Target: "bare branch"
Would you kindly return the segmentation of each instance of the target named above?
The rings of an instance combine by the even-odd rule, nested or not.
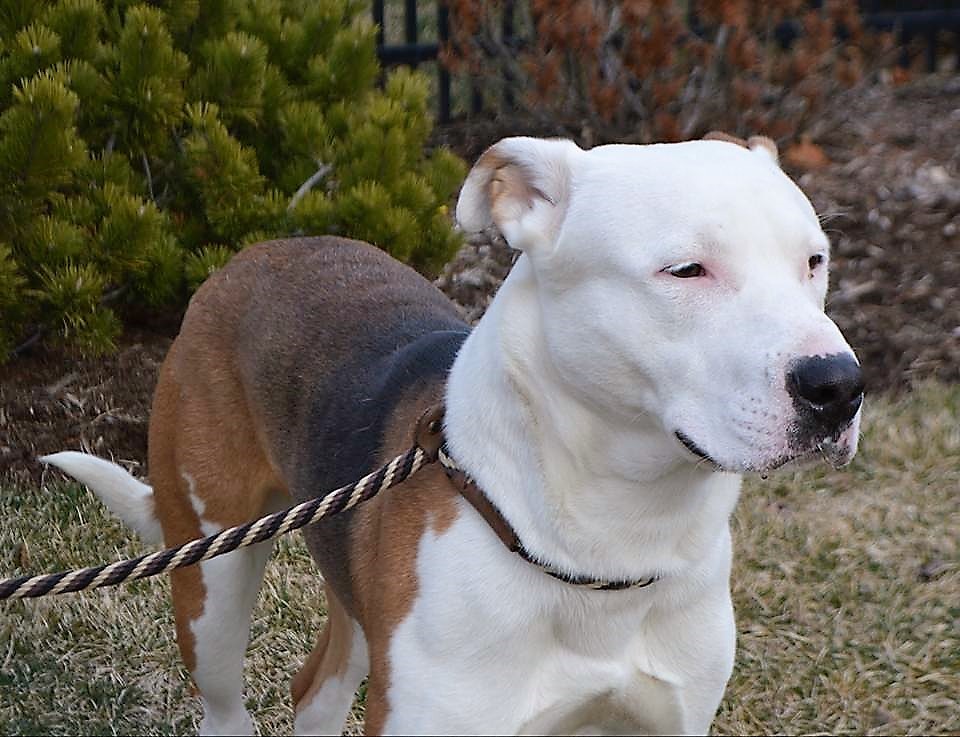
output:
[[[291,213],[296,207],[299,202],[312,188],[328,174],[332,171],[332,165],[326,164],[320,164],[316,172],[307,179],[297,190],[292,197],[287,209]]]
[[[141,151],[141,157],[151,200],[156,201],[153,186],[152,175],[148,160],[145,152]]]

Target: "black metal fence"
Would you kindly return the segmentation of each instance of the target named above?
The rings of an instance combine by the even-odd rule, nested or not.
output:
[[[451,75],[439,61],[440,50],[450,39],[450,16],[444,0],[432,3],[403,0],[403,43],[389,43],[385,42],[385,0],[373,0],[372,15],[378,27],[377,45],[380,62],[385,66],[406,65],[415,68],[423,62],[437,62],[437,89],[438,121],[444,123],[451,121]],[[927,70],[934,71],[937,65],[941,30],[956,33],[957,52],[960,57],[960,0],[859,0],[865,25],[875,30],[895,32],[901,51],[900,64],[906,66],[910,61],[908,45],[914,39],[922,39]],[[505,0],[501,4],[501,31],[504,44],[515,46],[515,0]],[[420,21],[418,9],[430,8],[436,23],[436,41],[421,41],[419,37]],[[479,82],[469,81],[469,110],[473,113],[480,112],[485,104]],[[504,68],[503,103],[506,108],[512,107],[513,91],[508,71]],[[810,5],[819,6],[822,0],[812,0]],[[398,2],[390,4],[399,11]],[[690,7],[695,7],[695,1],[691,0]]]
[[[380,62],[385,67],[403,65],[415,68],[423,62],[437,62],[437,113],[439,123],[450,122],[452,110],[451,94],[452,86],[451,74],[439,61],[441,47],[449,42],[450,20],[449,11],[444,0],[437,0],[431,3],[414,0],[403,0],[402,16],[403,34],[403,43],[386,42],[385,35],[386,21],[385,0],[373,0],[372,9],[373,22],[378,25],[377,48]],[[501,30],[505,43],[514,38],[515,0],[504,0],[501,5]],[[420,10],[429,8],[436,24],[436,40],[422,41],[419,36],[420,22]],[[478,113],[484,108],[484,101],[481,86],[477,80],[468,80],[469,89],[467,107],[471,113]],[[512,90],[509,81],[509,72],[504,70],[504,104],[509,108],[512,104]],[[396,11],[398,3],[394,2],[389,5]]]
[[[449,13],[446,4],[441,0],[436,1],[437,41],[423,43],[419,41],[418,5],[417,0],[404,0],[403,13],[404,44],[385,44],[385,0],[373,0],[373,22],[377,25],[377,49],[380,62],[383,66],[405,65],[415,68],[422,62],[437,60],[439,56],[440,46],[449,40]],[[438,65],[438,111],[440,122],[449,122],[451,109],[450,100],[451,82],[449,73],[442,65]]]
[[[953,1],[943,2],[915,0],[909,2],[884,0],[861,0],[860,5],[867,26],[880,31],[892,31],[896,33],[901,50],[900,64],[904,66],[909,64],[908,42],[917,37],[923,40],[926,68],[931,72],[935,70],[939,53],[940,32],[945,30],[960,34],[960,2]],[[960,56],[960,36],[955,41]]]

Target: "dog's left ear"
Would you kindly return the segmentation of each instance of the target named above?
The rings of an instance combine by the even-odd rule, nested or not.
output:
[[[461,191],[456,210],[457,222],[467,232],[480,232],[495,225],[511,247],[526,251],[550,249],[557,239],[567,208],[569,197],[570,166],[573,158],[583,152],[574,142],[562,139],[541,139],[525,137],[514,137],[501,140],[483,153],[469,174]]]
[[[773,163],[779,165],[779,153],[775,142],[771,139],[765,136],[752,136],[746,140],[721,131],[711,131],[704,136],[704,140],[720,140],[735,144],[763,154],[768,156],[772,159]]]

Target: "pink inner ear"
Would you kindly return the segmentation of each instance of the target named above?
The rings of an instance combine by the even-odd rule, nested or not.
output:
[[[560,139],[543,139],[516,137],[504,139],[492,146],[483,153],[468,176],[457,203],[457,220],[467,232],[477,232],[490,227],[497,227],[513,248],[522,250],[555,237],[564,214],[564,207],[569,175],[569,158],[577,153],[584,153],[573,142]]]
[[[533,204],[534,190],[529,183],[521,167],[511,163],[504,163],[495,169],[489,182],[488,189],[491,216],[497,227],[502,229],[505,221],[519,217],[524,209],[529,209]]]
[[[519,165],[508,163],[500,166],[495,170],[490,180],[489,193],[492,205],[496,207],[496,201],[504,197],[523,202],[529,207],[538,191],[529,181],[525,173]]]

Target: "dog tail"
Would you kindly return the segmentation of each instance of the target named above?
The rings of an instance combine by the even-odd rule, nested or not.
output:
[[[111,511],[136,532],[143,541],[150,543],[160,543],[163,539],[161,526],[156,514],[152,487],[139,481],[119,465],[89,454],[71,451],[65,451],[41,457],[40,461],[54,466],[89,487]]]

